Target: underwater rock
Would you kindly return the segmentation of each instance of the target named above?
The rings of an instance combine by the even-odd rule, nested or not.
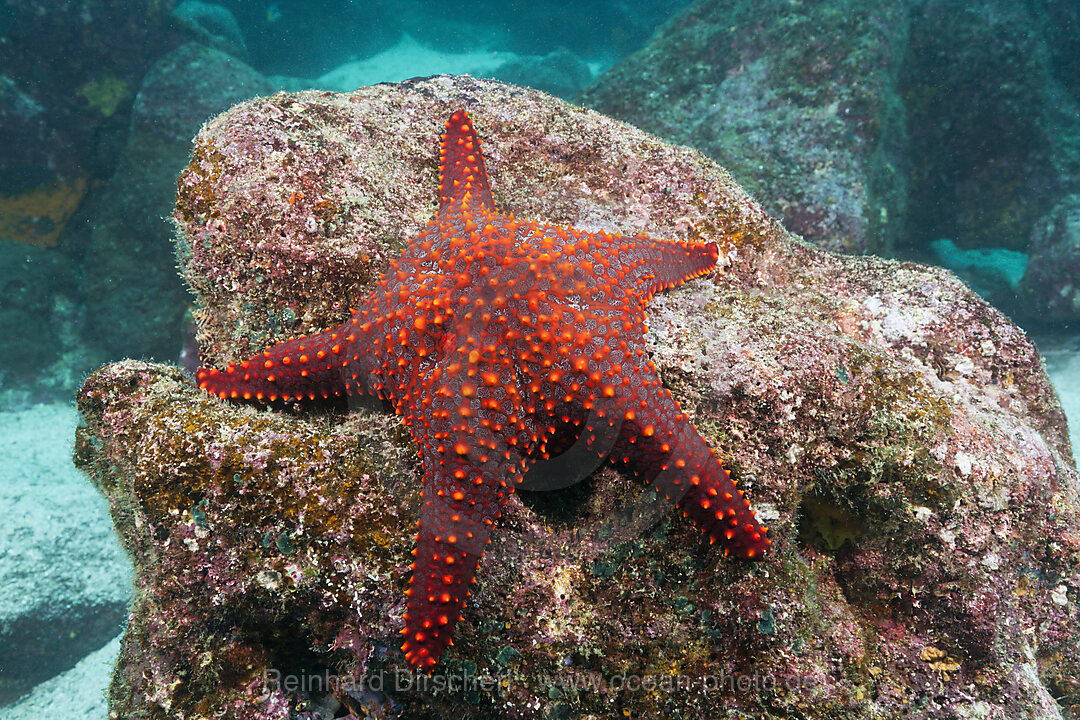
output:
[[[910,716],[1076,717],[1080,703],[1080,496],[1063,414],[1029,338],[946,271],[905,263],[832,254],[799,241],[774,221],[719,167],[693,150],[671,146],[614,120],[534,91],[493,82],[445,76],[342,93],[308,92],[245,101],[204,126],[179,184],[176,218],[182,267],[198,298],[199,337],[209,364],[241,359],[271,342],[337,324],[436,208],[436,138],[451,110],[467,107],[481,136],[497,206],[517,216],[593,228],[718,242],[722,263],[714,274],[658,296],[649,306],[650,346],[661,376],[771,527],[772,551],[760,564],[734,562],[650,491],[607,467],[572,488],[514,494],[497,524],[453,643],[431,677],[411,675],[398,648],[420,491],[420,462],[402,422],[375,403],[323,404],[304,411],[241,406],[209,397],[176,368],[136,361],[117,362],[92,374],[77,397],[84,420],[75,454],[110,501],[118,532],[136,562],[138,593],[111,690],[110,709],[121,717],[288,718],[315,706],[409,718],[709,717],[725,712],[767,717]]]
[[[6,75],[0,75],[0,163],[5,170],[0,179],[0,239],[44,247],[53,247],[86,192],[85,175],[73,160],[77,155],[70,143],[71,139],[50,131],[46,118],[46,110],[37,97],[42,90]]]
[[[216,49],[239,58],[243,58],[248,54],[243,33],[232,12],[225,6],[213,3],[202,2],[198,0],[185,0],[171,12],[171,16],[178,24],[188,30],[200,41]]]
[[[70,257],[56,248],[44,248],[0,238],[0,347],[0,409],[11,410],[43,402],[69,402],[89,372],[109,358],[86,347],[80,335],[85,315],[84,310],[78,302],[78,266]]]
[[[782,1],[735,3],[728,0],[698,0],[659,29],[647,46],[606,72],[578,100],[674,142],[692,145],[728,169],[767,210],[809,241],[833,251],[889,253],[903,229],[907,189],[900,162],[903,145],[903,111],[892,80],[903,53],[901,33],[909,10],[899,2],[797,3]]]
[[[1057,204],[1037,225],[1032,235],[1030,246],[1030,259],[1021,284],[1025,315],[1035,320],[1048,321],[1075,321],[1080,319],[1080,195],[1070,195]]]
[[[1031,6],[1002,0],[930,0],[918,3],[861,0],[815,3],[775,0],[753,3],[699,0],[661,28],[646,47],[610,70],[579,98],[582,102],[673,141],[695,146],[729,169],[768,210],[809,241],[831,250],[888,254],[906,244],[922,250],[933,240],[950,236],[960,248],[993,247],[1024,251],[1035,222],[1066,192],[1077,192],[1080,175],[1080,95],[1076,91],[1077,46],[1070,23],[1077,10],[1061,0]]]
[[[74,292],[74,279],[71,270],[58,254],[49,250],[0,238],[0,295],[3,299],[0,312],[0,372],[21,383],[29,380],[58,359],[64,347],[61,323],[56,315],[55,306],[58,297],[69,298]],[[28,332],[28,328],[35,328],[35,332]]]
[[[912,12],[910,26],[906,28],[907,55],[898,76],[898,87],[908,115],[906,162],[910,179],[909,227],[917,244],[943,237],[952,237],[960,248],[995,247],[1024,251],[1037,221],[1067,192],[1077,190],[1080,179],[1080,96],[1065,93],[1058,78],[1071,74],[1051,50],[1048,40],[1056,31],[1047,13],[1067,23],[1067,18],[1052,8],[1068,5],[1058,0],[1031,5],[1003,0],[925,0]]]
[[[559,48],[543,56],[525,56],[502,64],[492,73],[493,77],[508,83],[531,87],[570,100],[594,79],[590,68],[581,57],[564,48]]]
[[[134,104],[132,128],[117,170],[104,193],[93,224],[81,286],[87,305],[87,338],[112,357],[147,356],[165,359],[177,357],[183,340],[182,317],[191,299],[176,274],[172,230],[168,220],[174,200],[176,177],[189,158],[191,139],[206,119],[245,98],[274,91],[272,86],[250,67],[220,51],[195,44],[185,44],[165,56],[147,73]]]
[[[1014,316],[1017,309],[1017,294],[1028,263],[1028,256],[1024,253],[1002,248],[984,248],[960,249],[952,239],[942,238],[928,244],[938,264],[954,272],[982,297],[998,308]]]
[[[1080,6],[1070,0],[1048,0],[1039,7],[1045,14],[1045,22],[1043,26],[1056,79],[1064,84],[1074,99],[1080,101],[1080,36],[1073,30],[1080,25]]]
[[[107,178],[116,164],[103,149],[112,144],[112,138],[126,129],[133,92],[152,61],[170,41],[166,27],[172,0],[133,0],[119,4],[113,0],[8,0],[0,13],[0,65],[5,77],[0,80],[0,168],[0,195],[21,194],[34,189],[47,190],[58,184],[74,188],[82,180]],[[15,88],[22,106],[11,113],[11,87]]]

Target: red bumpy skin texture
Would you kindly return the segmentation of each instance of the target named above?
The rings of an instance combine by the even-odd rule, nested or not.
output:
[[[673,501],[726,552],[748,559],[759,559],[771,545],[766,532],[714,454],[662,383],[644,348],[645,306],[653,294],[709,272],[718,260],[717,245],[586,232],[523,220],[496,212],[479,142],[467,112],[459,110],[447,120],[440,144],[439,213],[388,270],[362,305],[339,329],[282,343],[241,364],[198,371],[199,386],[224,399],[287,400],[353,393],[374,394],[390,401],[408,424],[424,459],[424,487],[402,649],[413,668],[433,667],[449,644],[493,523],[526,470],[549,457],[549,451],[575,440],[623,465]]]

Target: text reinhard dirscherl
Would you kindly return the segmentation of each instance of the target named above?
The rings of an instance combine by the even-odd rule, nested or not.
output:
[[[457,692],[468,691],[504,695],[510,690],[511,676],[509,670],[499,674],[475,674],[464,671],[428,675],[392,670],[359,676],[333,674],[328,671],[321,674],[292,674],[269,668],[262,675],[263,697],[279,691],[288,694],[300,692],[312,693],[419,692]],[[557,687],[565,693],[682,692],[696,692],[723,694],[757,693],[775,691],[779,688],[792,689],[804,688],[813,682],[807,677],[792,677],[778,678],[770,674],[732,674],[725,672],[700,676],[635,674],[607,675],[589,671],[580,671],[553,675],[541,682],[540,686]]]

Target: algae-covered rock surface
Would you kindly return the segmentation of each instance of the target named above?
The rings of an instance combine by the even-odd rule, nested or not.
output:
[[[579,227],[716,241],[722,258],[715,273],[657,297],[649,306],[651,353],[661,376],[769,524],[773,550],[758,564],[734,561],[652,492],[606,466],[571,488],[515,493],[498,521],[451,647],[431,676],[413,675],[399,649],[422,467],[403,424],[376,402],[249,407],[206,396],[178,369],[131,360],[104,367],[88,379],[78,398],[84,421],[75,454],[109,500],[118,531],[136,563],[138,592],[111,690],[110,711],[123,718],[269,718],[371,716],[412,718],[807,717],[1080,717],[1080,493],[1063,414],[1029,338],[947,272],[912,264],[835,255],[807,245],[769,218],[723,170],[696,151],[671,146],[624,124],[541,93],[465,77],[438,77],[341,93],[281,94],[240,104],[203,127],[182,177],[175,215],[182,268],[197,297],[200,341],[208,364],[239,359],[274,341],[336,325],[436,208],[437,136],[452,110],[467,107],[482,138],[496,204],[506,212]]]

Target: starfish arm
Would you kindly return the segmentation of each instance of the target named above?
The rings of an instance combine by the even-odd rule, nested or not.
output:
[[[501,455],[498,462],[486,459],[484,454],[475,450],[476,436],[463,430],[455,431],[449,450],[426,449],[424,453],[425,477],[424,503],[421,508],[412,577],[409,590],[402,649],[408,662],[417,669],[427,669],[437,662],[451,641],[451,635],[463,608],[492,525],[520,478],[520,464]]]
[[[441,135],[439,181],[440,216],[449,208],[460,208],[466,204],[474,211],[478,209],[493,210],[494,206],[480,143],[471,119],[464,110],[456,110],[445,124],[445,133]]]
[[[407,609],[404,650],[410,665],[423,670],[435,664],[450,643],[451,632],[459,617],[491,527],[520,479],[524,465],[517,437],[524,426],[512,386],[515,382],[511,359],[498,352],[498,335],[484,332],[484,326],[472,312],[465,312],[448,323],[456,330],[443,336],[444,356],[428,376],[415,378],[418,385],[410,395],[416,400],[397,404],[422,450],[425,475],[413,576]]]
[[[619,259],[627,269],[620,279],[622,284],[637,288],[645,303],[658,292],[672,288],[692,279],[709,273],[715,266],[719,257],[717,243],[705,243],[681,240],[653,239],[643,233],[633,237],[618,238]]]
[[[239,363],[231,363],[223,370],[201,367],[195,375],[199,387],[221,398],[266,401],[324,398],[346,394],[367,394],[369,374],[357,349],[364,345],[359,339],[358,318],[354,317],[335,330],[312,336],[303,336],[269,347],[261,353]]]
[[[635,393],[633,400],[624,399],[621,403],[624,421],[619,438],[611,454],[612,459],[623,464],[679,506],[713,541],[721,543],[726,552],[745,559],[761,558],[772,542],[766,537],[767,529],[758,522],[754,512],[711,449],[652,370],[638,375],[645,378],[644,391]]]

